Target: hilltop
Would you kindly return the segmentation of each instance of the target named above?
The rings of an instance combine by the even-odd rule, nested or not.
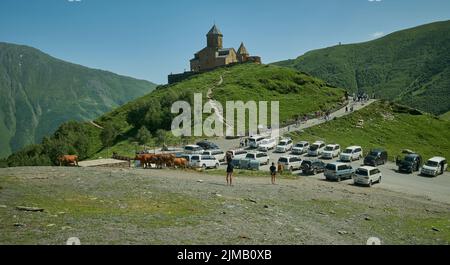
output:
[[[52,57],[32,47],[4,43],[0,43],[0,158],[8,155],[27,145],[40,142],[44,136],[50,135],[63,123],[70,120],[84,121],[93,119],[131,100],[149,92],[157,86],[150,82],[117,75],[109,72],[92,69],[60,60]]]
[[[202,93],[203,100],[206,104],[208,91],[212,90],[214,99],[225,105],[225,101],[229,100],[280,101],[280,123],[285,124],[291,122],[300,115],[314,113],[315,111],[333,109],[341,105],[344,99],[344,90],[329,86],[326,82],[295,70],[269,65],[259,65],[250,63],[221,68],[195,76],[182,82],[171,85],[161,86],[150,93],[101,116],[95,120],[96,124],[106,129],[103,130],[88,123],[71,122],[62,125],[52,137],[44,139],[41,145],[29,146],[9,157],[8,162],[9,166],[30,165],[48,165],[56,163],[57,154],[68,153],[78,154],[83,159],[110,156],[113,151],[123,155],[133,156],[136,147],[135,142],[141,140],[138,134],[144,128],[148,135],[143,142],[149,146],[161,145],[164,143],[173,145],[196,140],[192,138],[181,139],[173,137],[169,131],[173,119],[176,115],[170,112],[172,103],[179,100],[193,101],[193,93]],[[111,136],[111,148],[105,148],[104,138],[106,134]]]
[[[391,100],[435,114],[441,114],[450,111],[450,21],[444,21],[421,26],[393,33],[382,38],[360,44],[340,45],[309,52],[293,60],[282,61],[274,64],[306,72],[323,79],[333,85],[346,88],[351,92],[360,90],[375,94],[379,98]]]

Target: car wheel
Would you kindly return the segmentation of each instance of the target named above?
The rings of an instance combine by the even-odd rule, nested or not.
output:
[[[215,169],[218,169],[220,165],[218,163],[215,165]]]
[[[341,182],[341,177],[338,177],[337,180],[337,182]]]
[[[371,179],[368,186],[371,187],[372,187],[373,183]]]
[[[207,168],[205,163],[204,165],[203,163],[202,168],[204,170]]]
[[[313,171],[313,175],[316,175],[317,173],[317,169],[314,169]]]
[[[382,179],[381,175],[378,180],[378,184],[382,183],[381,182],[381,177]]]
[[[291,166],[289,170],[289,171],[292,175],[293,171],[293,167]]]

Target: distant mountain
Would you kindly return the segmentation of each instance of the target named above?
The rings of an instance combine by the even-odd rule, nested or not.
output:
[[[88,120],[93,119],[104,113],[129,101],[152,91],[156,86],[155,84],[145,81],[117,75],[109,72],[91,69],[56,59],[36,49],[30,47],[4,43],[0,43],[0,157],[4,157],[26,145],[39,142],[43,136],[50,135],[64,122],[71,120]]]
[[[450,110],[450,21],[443,21],[425,25],[393,33],[382,38],[361,44],[341,45],[309,52],[293,60],[282,61],[274,64],[281,66],[293,68],[321,78],[333,85],[346,88],[351,91],[361,90],[373,93],[382,98],[396,101],[435,114],[441,114]]]

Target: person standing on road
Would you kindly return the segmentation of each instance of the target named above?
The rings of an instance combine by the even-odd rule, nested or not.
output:
[[[232,163],[230,162],[232,161],[230,161],[227,166],[227,177],[226,175],[227,186],[232,186],[232,182],[234,167]]]
[[[273,164],[272,162],[272,166],[270,168],[271,177],[271,181],[272,185],[275,185],[276,183],[276,179],[277,169],[274,162]]]

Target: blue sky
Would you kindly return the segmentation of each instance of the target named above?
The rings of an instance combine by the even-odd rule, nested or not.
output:
[[[241,41],[245,43],[250,53],[262,56],[263,62],[267,63],[296,57],[310,50],[331,46],[340,42],[349,43],[366,41],[398,30],[432,22],[450,19],[450,0],[258,0],[125,0],[0,0],[0,41],[30,45],[58,58],[90,67],[112,71],[117,73],[160,83],[166,83],[168,73],[182,71],[189,68],[189,59],[206,44],[205,35],[215,21],[224,35],[224,46],[238,48]]]

